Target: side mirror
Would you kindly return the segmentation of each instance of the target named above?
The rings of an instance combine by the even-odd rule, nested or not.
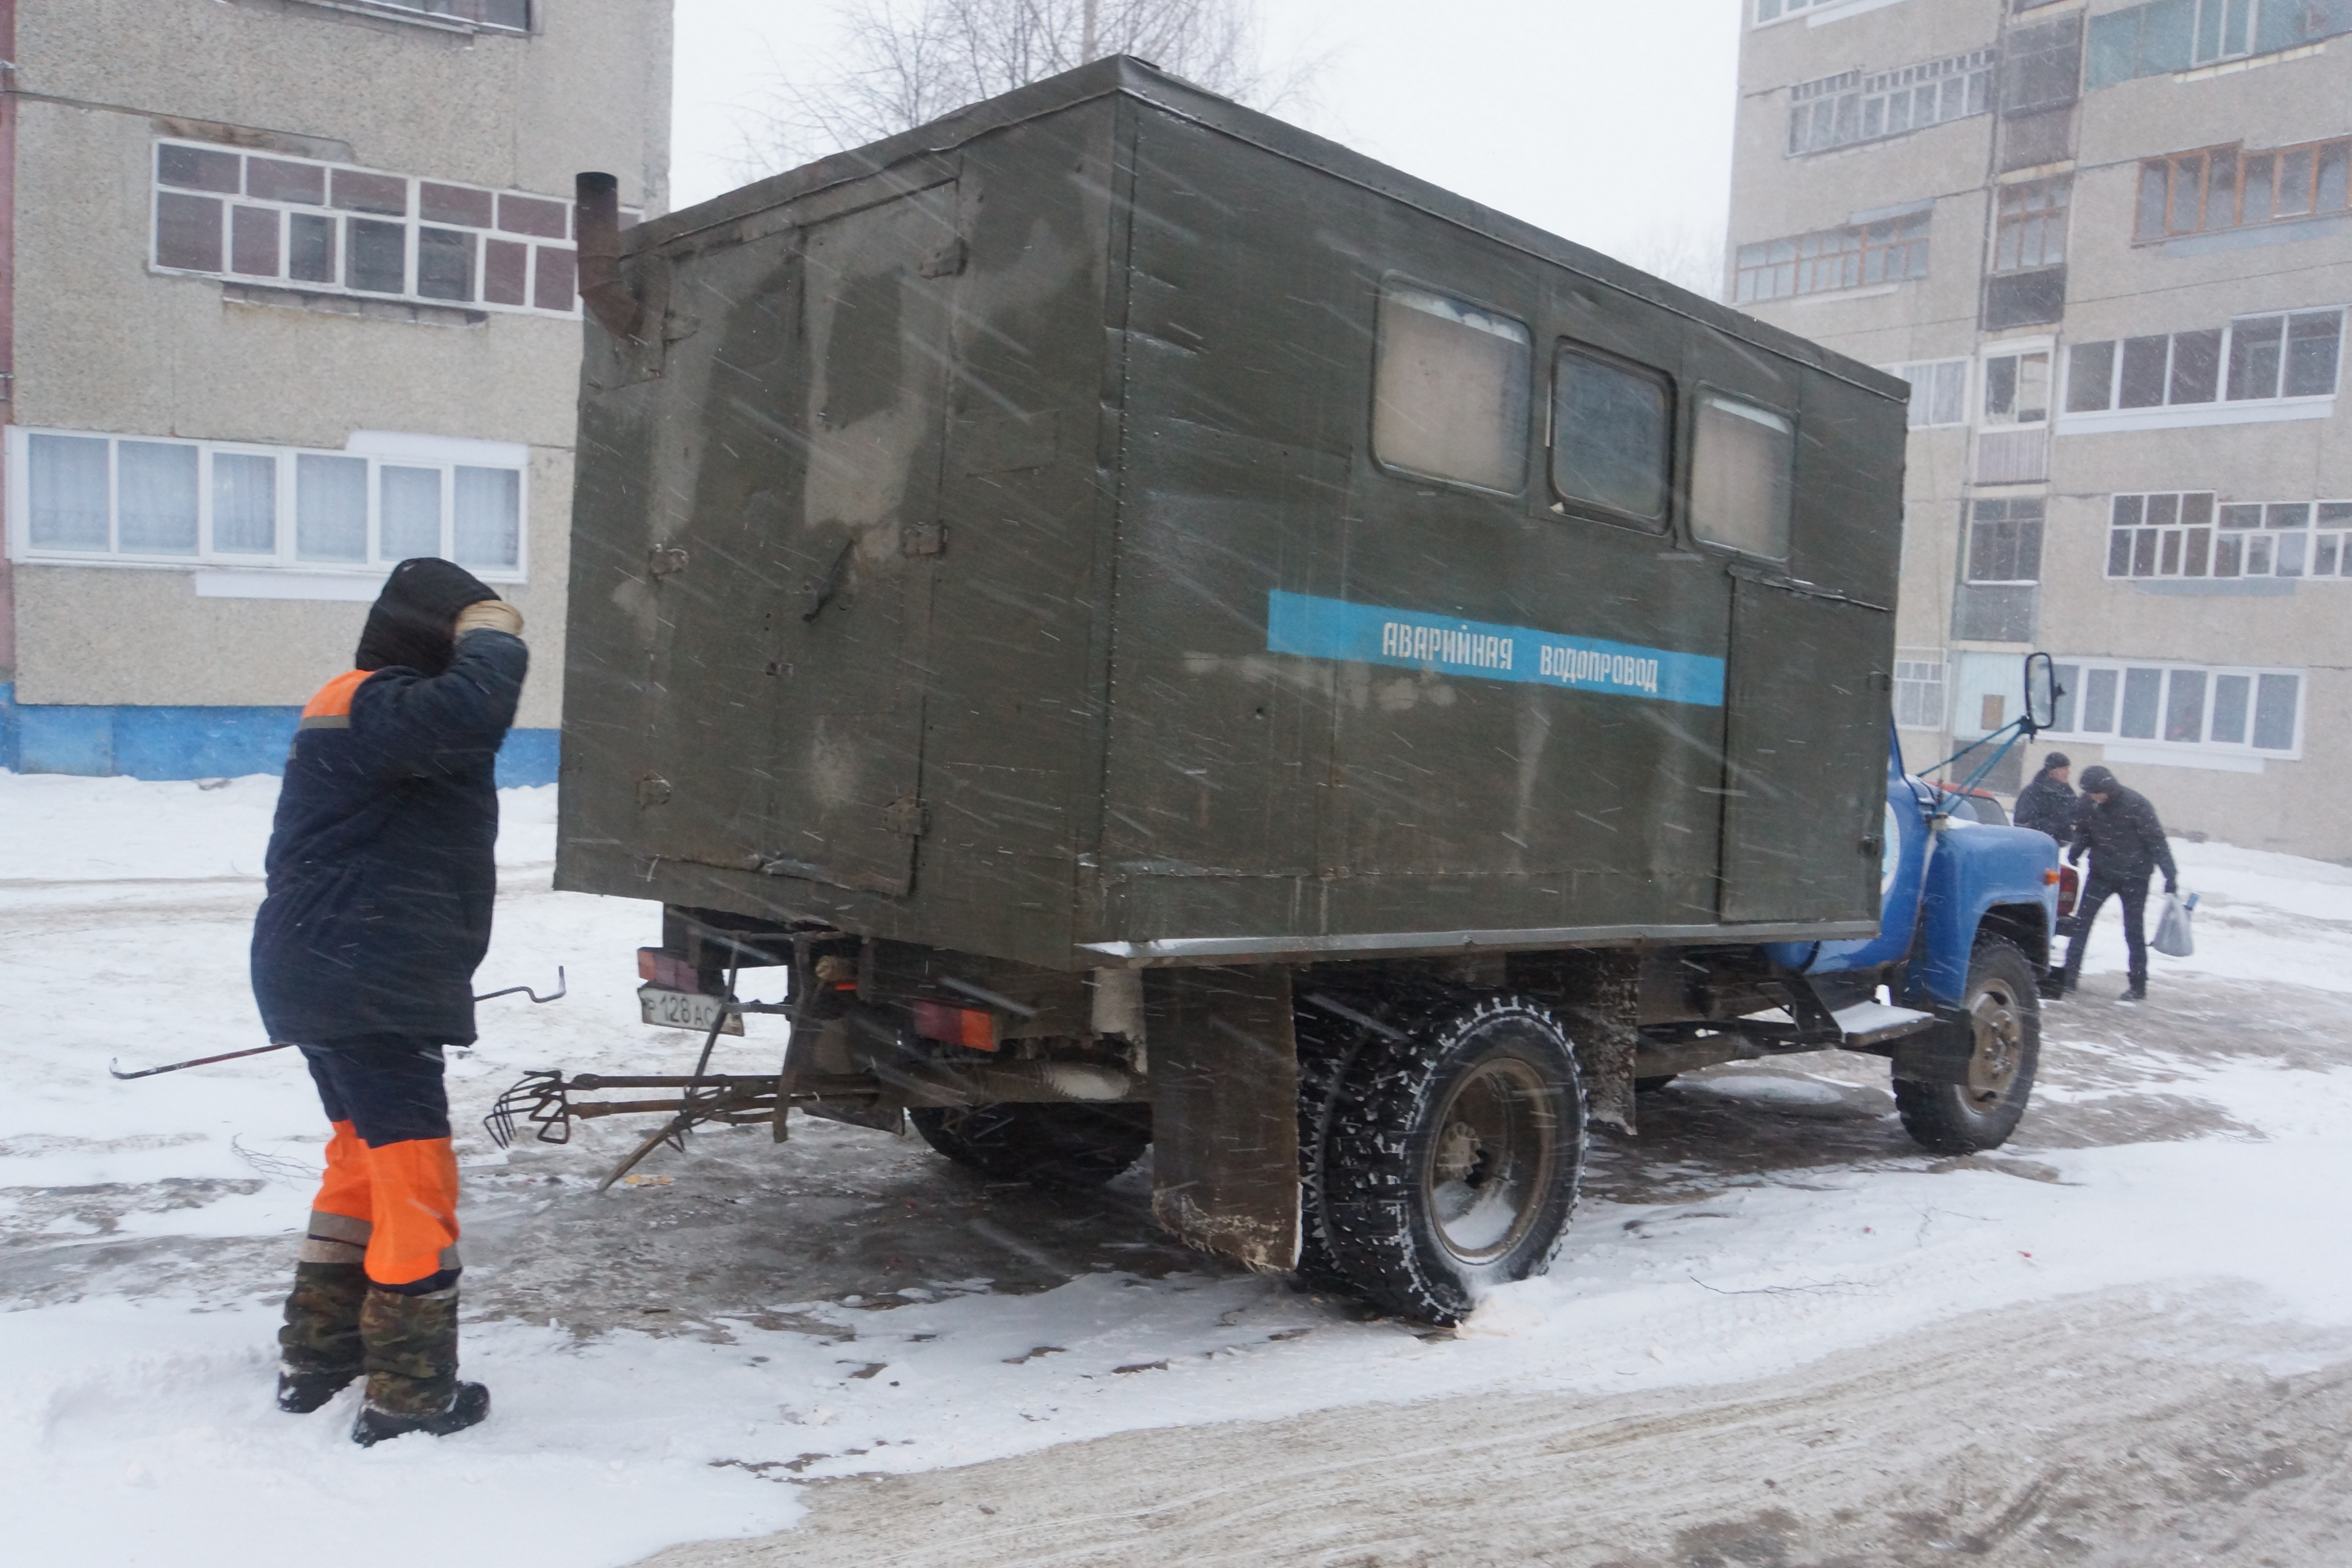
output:
[[[2062,693],[2055,681],[2053,660],[2048,653],[2037,652],[2028,656],[2024,663],[2024,710],[2022,728],[2028,738],[2055,722],[2057,699]]]

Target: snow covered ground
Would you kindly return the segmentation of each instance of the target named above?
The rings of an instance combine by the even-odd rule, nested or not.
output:
[[[658,933],[653,906],[551,892],[553,790],[509,793],[498,932],[481,986],[571,980],[562,1003],[486,1005],[483,1044],[452,1067],[468,1184],[466,1366],[495,1390],[493,1420],[467,1436],[359,1451],[344,1440],[351,1396],[305,1419],[269,1407],[275,1318],[324,1135],[306,1078],[289,1053],[129,1083],[104,1071],[262,1044],[244,972],[275,780],[204,785],[0,775],[0,1490],[16,1560],[59,1564],[305,1565],[357,1528],[379,1556],[414,1552],[444,1565],[628,1563],[667,1544],[783,1530],[802,1513],[802,1479],[970,1465],[1105,1435],[1481,1393],[1592,1401],[1769,1379],[1952,1319],[2133,1290],[2227,1300],[2241,1354],[2282,1374],[2352,1355],[2352,869],[2215,845],[2178,845],[2187,887],[2203,894],[2196,959],[2157,962],[2154,1003],[2120,1007],[2121,939],[2109,917],[2081,1000],[2051,1010],[2037,1104],[2013,1144],[1994,1156],[1939,1161],[1906,1142],[1876,1060],[1827,1056],[1715,1068],[1644,1099],[1641,1139],[1604,1141],[1554,1274],[1501,1292],[1457,1335],[1420,1333],[1172,1247],[1150,1225],[1140,1172],[1079,1201],[987,1185],[889,1136],[798,1120],[783,1148],[751,1129],[702,1137],[601,1198],[593,1181],[643,1130],[592,1126],[571,1146],[497,1152],[475,1128],[494,1094],[530,1067],[684,1070],[696,1040],[635,1023],[633,949]],[[782,1048],[780,1025],[758,1018],[719,1065],[764,1068]]]

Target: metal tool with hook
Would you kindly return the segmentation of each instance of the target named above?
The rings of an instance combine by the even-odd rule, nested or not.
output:
[[[110,1062],[109,1072],[118,1080],[131,1080],[291,1048],[293,1042],[281,1042],[267,1046],[233,1051],[149,1068],[128,1072],[121,1070],[117,1062]],[[563,966],[559,965],[557,988],[544,996],[527,985],[515,985],[476,996],[471,999],[478,1003],[520,993],[527,995],[532,1004],[542,1005],[561,999],[567,994],[568,983]]]

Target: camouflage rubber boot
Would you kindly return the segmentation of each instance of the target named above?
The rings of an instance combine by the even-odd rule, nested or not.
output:
[[[370,1288],[362,1309],[361,1328],[368,1382],[365,1398],[352,1431],[352,1440],[363,1447],[417,1431],[441,1436],[477,1424],[488,1415],[489,1394],[482,1384],[457,1381],[457,1289],[452,1287],[418,1296]]]
[[[297,1265],[295,1284],[287,1300],[279,1338],[281,1355],[277,1394],[278,1408],[288,1413],[305,1414],[317,1410],[364,1371],[360,1316],[368,1287],[361,1264],[302,1262]]]

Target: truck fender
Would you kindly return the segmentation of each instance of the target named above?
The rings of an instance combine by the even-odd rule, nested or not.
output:
[[[1906,978],[1909,997],[1957,1009],[1964,999],[1970,959],[1981,928],[1989,925],[2018,944],[2038,967],[2046,967],[2056,915],[2056,847],[2048,835],[2023,829],[1973,825],[1944,829],[1927,866],[1919,946]]]

